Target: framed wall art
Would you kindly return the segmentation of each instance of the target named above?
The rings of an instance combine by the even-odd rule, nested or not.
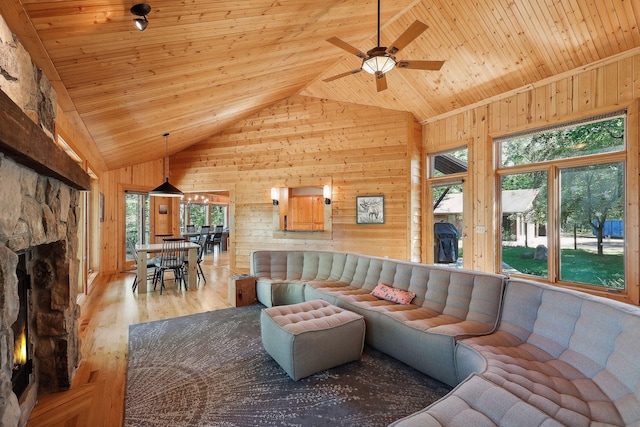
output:
[[[101,191],[99,194],[99,220],[100,222],[104,222],[105,209],[104,202],[104,195]]]
[[[357,217],[356,220],[357,224],[382,224],[385,222],[384,215],[384,196],[380,195],[381,196],[360,196],[356,197],[356,213]]]

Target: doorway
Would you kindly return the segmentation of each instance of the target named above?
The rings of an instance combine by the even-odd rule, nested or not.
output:
[[[471,206],[467,206],[468,201],[464,198],[464,183],[467,178],[469,151],[467,145],[440,152],[427,154],[427,185],[428,193],[426,198],[425,221],[425,257],[424,262],[470,269],[472,265],[472,257],[463,258],[463,242],[467,238],[467,231],[471,223],[464,212],[471,212]],[[450,245],[454,243],[458,254],[453,257],[447,256],[443,257],[441,243],[445,233],[449,240],[449,249],[452,249]],[[447,224],[451,224],[451,227],[443,227]]]
[[[431,238],[433,242],[433,256],[430,262],[441,264],[447,264],[453,267],[462,268],[463,264],[463,241],[465,236],[464,215],[464,184],[461,182],[452,182],[448,183],[431,184],[431,196],[432,218],[429,224],[433,224],[431,231]],[[447,236],[448,246],[451,250],[451,254],[447,248],[443,248],[443,241],[442,236]]]
[[[129,270],[134,268],[134,254],[132,254],[127,246],[126,241],[131,240],[137,244],[144,244],[151,243],[150,238],[151,223],[150,206],[150,196],[146,193],[130,191],[125,191],[124,213],[125,221],[125,239],[123,242],[123,252],[125,255],[124,266],[124,270]]]

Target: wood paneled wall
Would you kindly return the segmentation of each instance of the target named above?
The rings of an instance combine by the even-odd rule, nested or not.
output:
[[[470,268],[487,271],[496,271],[495,249],[499,238],[494,209],[496,182],[494,172],[494,155],[493,138],[531,128],[536,128],[629,107],[628,125],[627,188],[627,226],[636,232],[627,239],[627,251],[634,262],[627,264],[629,299],[637,305],[640,297],[638,267],[640,259],[637,242],[640,236],[637,231],[640,226],[638,196],[638,140],[639,126],[636,101],[640,96],[640,51],[636,50],[598,63],[583,69],[547,80],[470,109],[426,122],[423,129],[424,153],[435,152],[465,144],[469,140],[469,178],[464,192],[472,198],[471,215],[467,216],[470,236],[465,242],[465,259],[468,252],[474,256]],[[486,233],[477,233],[475,226],[486,226]]]
[[[231,223],[233,228],[231,245],[238,268],[249,268],[249,254],[256,249],[291,248],[350,251],[399,259],[419,258],[419,245],[412,244],[412,233],[419,232],[416,216],[420,214],[421,167],[420,162],[421,128],[409,113],[299,96],[294,96],[231,126],[221,134],[175,155],[170,160],[172,179],[182,191],[230,190],[231,204],[235,210]],[[273,235],[274,208],[270,194],[271,187],[320,185],[324,183],[332,183],[332,236],[331,240],[311,239],[276,239]],[[356,196],[385,195],[385,223],[380,225],[356,225]]]

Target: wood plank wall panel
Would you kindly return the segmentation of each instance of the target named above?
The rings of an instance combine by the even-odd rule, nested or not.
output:
[[[293,96],[233,125],[217,136],[173,156],[170,163],[172,176],[176,185],[184,191],[223,190],[235,185],[235,216],[232,221],[235,228],[235,240],[232,244],[237,268],[249,268],[249,254],[256,249],[289,248],[349,251],[401,259],[410,259],[411,202],[412,180],[411,155],[415,155],[415,150],[409,150],[413,138],[421,139],[413,118],[409,113],[299,96]],[[332,223],[333,235],[331,240],[273,239],[273,208],[270,196],[270,187],[321,185],[328,182],[332,184]],[[356,225],[356,196],[385,195],[385,223],[380,225]]]
[[[89,166],[94,173],[99,176],[102,170],[105,170],[106,167],[100,155],[95,148],[95,144],[88,140],[81,131],[77,123],[78,117],[73,113],[69,114],[63,111],[58,104],[56,116],[56,130],[76,153],[82,157],[86,162],[85,167]]]
[[[629,106],[632,101],[640,97],[640,53],[594,65],[557,78],[488,102],[475,108],[425,123],[423,131],[425,153],[440,151],[461,141],[466,137],[473,137],[474,146],[470,155],[470,187],[464,190],[473,196],[474,201],[471,215],[474,227],[470,228],[473,245],[473,261],[471,268],[487,271],[495,271],[495,245],[498,238],[494,215],[494,197],[496,177],[493,173],[493,138],[518,131],[589,116]],[[629,124],[632,129],[627,135],[630,153],[630,170],[635,170],[638,150],[638,118],[634,115],[629,117]],[[636,231],[639,227],[638,200],[632,197],[627,206],[629,226]],[[638,303],[640,291],[637,285],[639,281],[637,267],[631,270],[635,277],[627,277],[631,301]],[[637,242],[639,235],[635,239],[628,239],[627,251],[631,253],[637,264],[640,259]],[[634,175],[627,186],[633,195],[638,193],[638,176]],[[487,225],[487,233],[477,234],[474,225]],[[476,116],[474,121],[467,120],[470,114]],[[465,254],[469,253],[465,246]]]
[[[414,120],[410,120],[411,131],[408,156],[407,157],[410,183],[408,188],[407,199],[410,203],[409,210],[410,215],[407,244],[411,261],[418,262],[422,261],[422,212],[423,200],[425,196],[424,187],[424,182],[425,160],[422,155],[422,126]]]

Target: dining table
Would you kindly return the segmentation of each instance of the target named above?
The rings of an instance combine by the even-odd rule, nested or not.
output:
[[[190,242],[186,242],[184,247],[187,252],[188,266],[187,274],[188,280],[188,288],[195,287],[197,284],[197,252],[200,247],[197,243]],[[135,248],[138,254],[138,260],[147,260],[148,254],[158,254],[162,252],[163,243],[155,243],[153,244],[136,244]],[[138,278],[147,278],[147,263],[141,261],[137,263],[137,270]],[[139,293],[144,293],[149,292],[149,283],[145,280],[140,280],[137,288]]]

